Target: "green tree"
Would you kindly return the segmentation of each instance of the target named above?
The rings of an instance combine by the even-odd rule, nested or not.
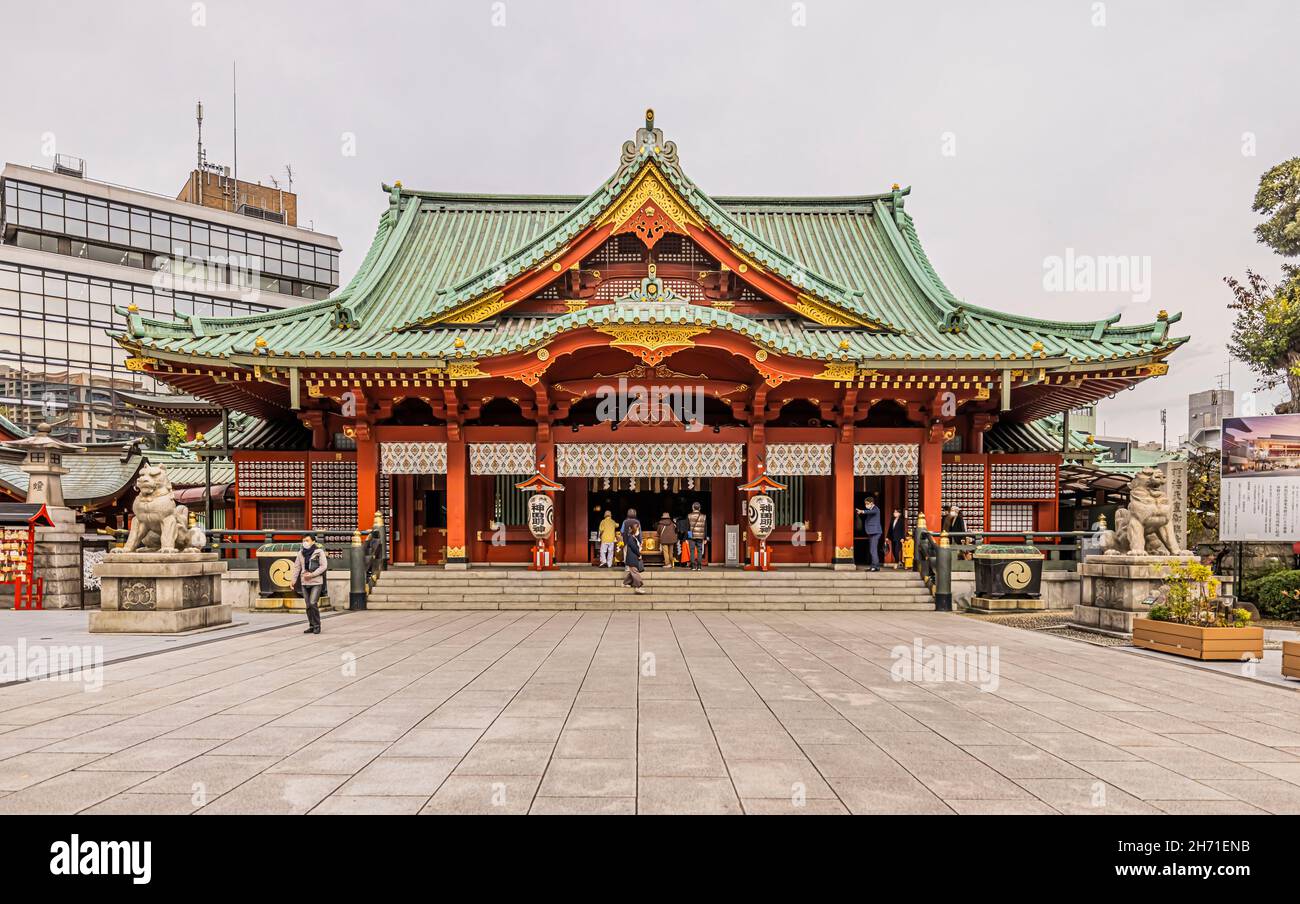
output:
[[[1202,543],[1218,543],[1220,501],[1220,469],[1221,455],[1218,449],[1197,449],[1188,453],[1188,544],[1193,548]]]
[[[187,429],[184,422],[173,420],[161,420],[160,424],[165,451],[178,451],[187,440]]]
[[[1278,413],[1300,412],[1300,266],[1283,264],[1283,281],[1274,284],[1265,276],[1248,270],[1244,282],[1231,277],[1224,278],[1236,299],[1228,307],[1236,313],[1228,349],[1233,356],[1245,362],[1258,377],[1260,389],[1270,389],[1282,383],[1287,385],[1289,399],[1277,406]],[[1254,229],[1257,239],[1285,258],[1300,256],[1300,157],[1294,157],[1271,168],[1261,177],[1252,209],[1268,218]]]
[[[1300,157],[1294,157],[1273,167],[1262,176],[1252,208],[1255,212],[1267,215],[1269,219],[1256,227],[1255,232],[1259,241],[1270,246],[1275,252],[1284,257],[1295,257],[1300,255]],[[1295,268],[1289,266],[1288,270],[1294,273]]]
[[[1257,376],[1260,389],[1270,389],[1285,381],[1291,398],[1277,406],[1278,413],[1288,413],[1300,410],[1300,286],[1295,278],[1288,283],[1273,285],[1263,275],[1248,270],[1245,284],[1229,276],[1225,281],[1234,294],[1236,300],[1227,306],[1236,313],[1228,349],[1233,356],[1247,364]]]

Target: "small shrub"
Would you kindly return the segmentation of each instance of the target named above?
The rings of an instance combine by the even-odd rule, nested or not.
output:
[[[1300,619],[1300,570],[1281,570],[1246,582],[1242,590],[1242,598],[1255,602],[1264,617],[1281,619]]]
[[[1153,620],[1160,621],[1168,621],[1172,620],[1172,614],[1169,606],[1159,603],[1150,607],[1147,613],[1147,617]]]
[[[1169,566],[1164,583],[1165,602],[1151,608],[1161,608],[1166,617],[1161,620],[1203,627],[1242,627],[1246,623],[1237,619],[1234,612],[1232,625],[1222,613],[1217,600],[1219,588],[1219,583],[1209,566],[1185,561]],[[1246,615],[1247,622],[1250,614],[1239,610]]]

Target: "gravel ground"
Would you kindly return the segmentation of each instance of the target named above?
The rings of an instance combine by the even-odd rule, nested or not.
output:
[[[1047,631],[1054,635],[1104,646],[1132,646],[1130,639],[1091,632],[1071,626],[1072,614],[1069,610],[1052,610],[1043,612],[1011,613],[988,615],[967,611],[962,614],[975,619],[1027,630]],[[1262,618],[1258,625],[1269,628],[1300,628],[1300,622]],[[1281,641],[1267,640],[1264,646],[1266,650],[1281,650]]]
[[[1050,611],[988,615],[966,612],[962,614],[975,619],[1027,630],[1036,630],[1049,632],[1055,636],[1059,636],[1103,646],[1132,646],[1128,638],[1116,637],[1092,632],[1069,626],[1073,616],[1071,610],[1048,610]]]

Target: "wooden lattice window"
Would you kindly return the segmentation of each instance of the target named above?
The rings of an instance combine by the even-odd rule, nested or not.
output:
[[[303,502],[272,501],[258,501],[257,508],[259,529],[274,531],[299,531],[305,529],[305,506]]]
[[[581,267],[585,269],[597,269],[603,265],[640,262],[645,259],[645,247],[637,236],[630,234],[621,234],[610,238],[582,262]]]
[[[516,485],[527,480],[534,475],[495,475],[493,517],[496,522],[511,526],[521,526],[528,524],[527,504],[528,494],[518,489]]]
[[[662,263],[683,264],[700,269],[715,270],[720,268],[719,263],[693,242],[680,235],[670,234],[663,236],[656,244],[654,251],[655,260]]]
[[[612,301],[627,295],[640,287],[641,280],[629,277],[618,277],[603,281],[596,289],[595,299],[599,301]]]

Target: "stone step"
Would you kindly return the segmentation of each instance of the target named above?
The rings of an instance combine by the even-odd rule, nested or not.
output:
[[[446,610],[614,610],[661,609],[666,610],[933,611],[933,598],[917,574],[906,571],[836,571],[831,569],[791,568],[762,573],[714,566],[698,572],[683,568],[666,569],[650,566],[645,573],[647,594],[635,594],[622,585],[623,569],[566,568],[541,573],[522,568],[482,568],[450,571],[440,568],[394,568],[384,572],[369,596],[368,607],[379,610],[441,609]]]
[[[777,593],[751,594],[742,597],[732,593],[652,593],[640,594],[660,600],[680,600],[689,602],[734,601],[741,605],[746,602],[767,605],[802,604],[802,602],[860,602],[864,605],[911,604],[933,604],[929,593],[895,594],[891,596],[869,596],[859,593],[833,594],[829,593],[801,594]],[[613,593],[518,593],[502,594],[480,593],[435,593],[422,596],[395,596],[391,594],[371,594],[369,602],[417,607],[428,602],[462,602],[466,605],[495,602],[582,602],[630,593],[627,588]]]
[[[579,602],[561,601],[538,602],[494,601],[467,603],[452,601],[432,601],[417,605],[370,604],[369,608],[380,610],[441,610],[445,611],[482,610],[640,610],[646,609],[692,611],[933,611],[933,603],[892,603],[832,602],[809,601],[781,604],[770,604],[722,599],[691,601],[655,598],[648,595],[627,594]]]
[[[743,582],[704,578],[691,581],[662,580],[660,575],[645,573],[643,578],[660,586],[680,588],[705,586],[738,590],[788,590],[795,591],[828,589],[836,591],[857,590],[887,592],[924,586],[922,581],[874,582],[859,581],[855,582]],[[375,586],[402,590],[423,589],[446,591],[474,588],[493,591],[508,591],[514,588],[559,588],[597,589],[621,584],[624,578],[621,574],[596,581],[509,581],[399,582],[379,581]]]
[[[771,580],[806,580],[817,579],[850,581],[873,580],[910,580],[920,577],[914,572],[888,569],[877,572],[857,571],[839,571],[831,569],[790,569],[761,572],[712,567],[697,571],[680,567],[668,568],[651,565],[646,570],[683,580],[708,576],[718,576],[730,579]],[[608,569],[563,569],[541,572],[524,569],[473,569],[449,570],[438,568],[417,570],[395,568],[384,571],[380,578],[386,580],[462,580],[466,579],[539,580],[578,580],[602,577],[621,572],[622,568]]]
[[[685,588],[665,588],[646,581],[645,590],[666,595],[679,595],[709,593],[730,596],[738,599],[760,597],[770,598],[785,597],[810,598],[816,597],[877,599],[930,597],[929,592],[922,588],[918,588],[888,592],[873,592],[856,589],[797,590],[771,589],[738,592],[732,588],[722,588],[705,586]],[[570,588],[514,588],[507,592],[493,592],[470,588],[442,591],[418,590],[396,591],[381,588],[371,593],[372,597],[421,599],[426,598],[471,597],[484,598],[545,595],[579,597],[621,592],[624,585],[612,585],[606,588],[577,590]]]
[[[864,587],[846,584],[832,585],[825,587],[782,587],[776,584],[765,587],[738,587],[723,583],[670,584],[646,578],[646,589],[658,588],[670,593],[696,593],[707,591],[722,593],[794,593],[807,594],[830,593],[862,593],[868,596],[887,596],[894,593],[927,593],[925,584],[901,584],[896,587]],[[461,593],[503,594],[514,593],[600,593],[624,586],[622,580],[612,580],[607,583],[595,585],[551,584],[519,584],[502,587],[480,584],[460,584],[449,587],[422,587],[415,585],[377,584],[374,593],[416,594]]]

